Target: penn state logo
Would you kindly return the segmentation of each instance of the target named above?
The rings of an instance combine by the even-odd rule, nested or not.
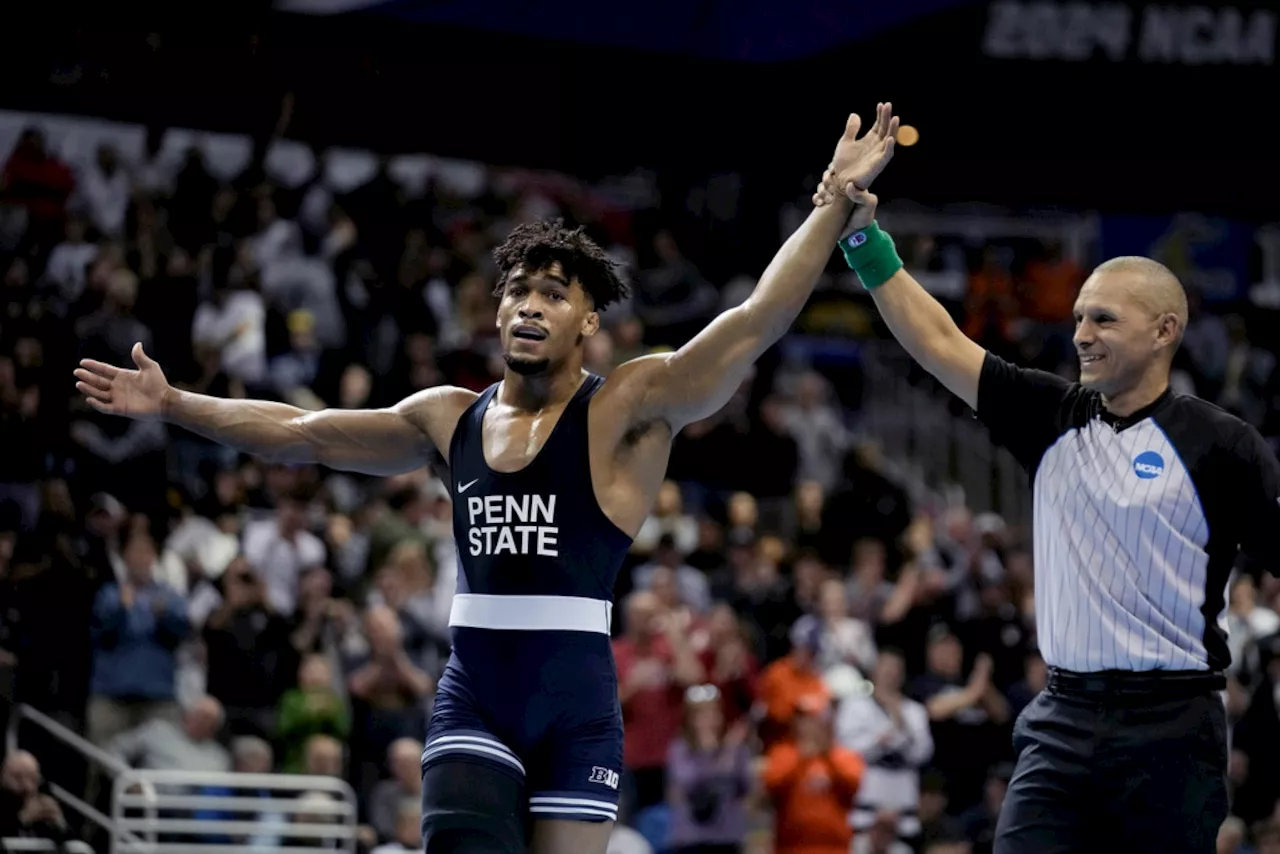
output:
[[[1159,454],[1153,451],[1145,451],[1134,458],[1133,467],[1134,473],[1141,479],[1152,479],[1158,477],[1164,472],[1165,462]]]

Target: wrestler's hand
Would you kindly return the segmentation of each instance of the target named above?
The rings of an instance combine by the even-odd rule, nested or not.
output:
[[[892,115],[892,105],[888,103],[877,104],[877,119],[869,132],[860,138],[857,135],[861,125],[860,117],[854,114],[849,117],[845,132],[839,141],[823,182],[814,196],[814,205],[821,206],[827,204],[841,192],[852,198],[854,189],[867,190],[892,158],[900,119]]]
[[[73,373],[77,379],[76,387],[85,397],[88,403],[99,411],[144,420],[155,419],[161,417],[165,399],[171,388],[158,363],[145,354],[140,343],[136,343],[130,353],[138,370],[120,368],[90,359],[84,359]]]

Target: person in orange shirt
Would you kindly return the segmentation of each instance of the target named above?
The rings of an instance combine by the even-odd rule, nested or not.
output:
[[[778,744],[768,751],[763,772],[764,785],[775,806],[775,854],[848,854],[853,834],[848,818],[866,766],[860,755],[834,744],[829,699],[821,695],[806,695],[799,700],[794,721],[794,742]]]
[[[801,620],[792,627],[790,639],[793,647],[788,655],[772,663],[761,673],[757,686],[757,695],[763,707],[763,719],[760,726],[760,737],[765,749],[791,737],[793,720],[799,698],[809,695],[829,699],[829,692],[816,665],[816,655],[821,641],[822,631],[820,623]]]

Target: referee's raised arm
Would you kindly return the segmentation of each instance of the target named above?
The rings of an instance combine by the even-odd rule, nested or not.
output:
[[[976,411],[979,403],[978,390],[987,351],[966,336],[943,306],[920,285],[900,264],[890,238],[874,226],[842,238],[841,245],[852,265],[857,262],[866,266],[859,272],[887,326],[900,344],[924,369]],[[859,205],[875,202],[870,194],[855,190],[851,197]],[[829,198],[820,191],[815,196],[815,203],[822,204]],[[856,240],[857,247],[848,246]]]

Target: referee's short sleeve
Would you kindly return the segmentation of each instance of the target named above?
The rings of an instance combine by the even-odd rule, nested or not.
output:
[[[989,352],[985,356],[979,382],[977,416],[989,429],[995,442],[1008,449],[1028,471],[1033,473],[1045,450],[1055,442],[1066,426],[1069,399],[1077,386],[1058,376],[1044,371],[1021,368]]]
[[[1246,425],[1235,447],[1235,456],[1240,466],[1240,488],[1237,494],[1241,503],[1241,553],[1247,567],[1264,571],[1280,576],[1280,481],[1280,463],[1266,442],[1254,427]]]

